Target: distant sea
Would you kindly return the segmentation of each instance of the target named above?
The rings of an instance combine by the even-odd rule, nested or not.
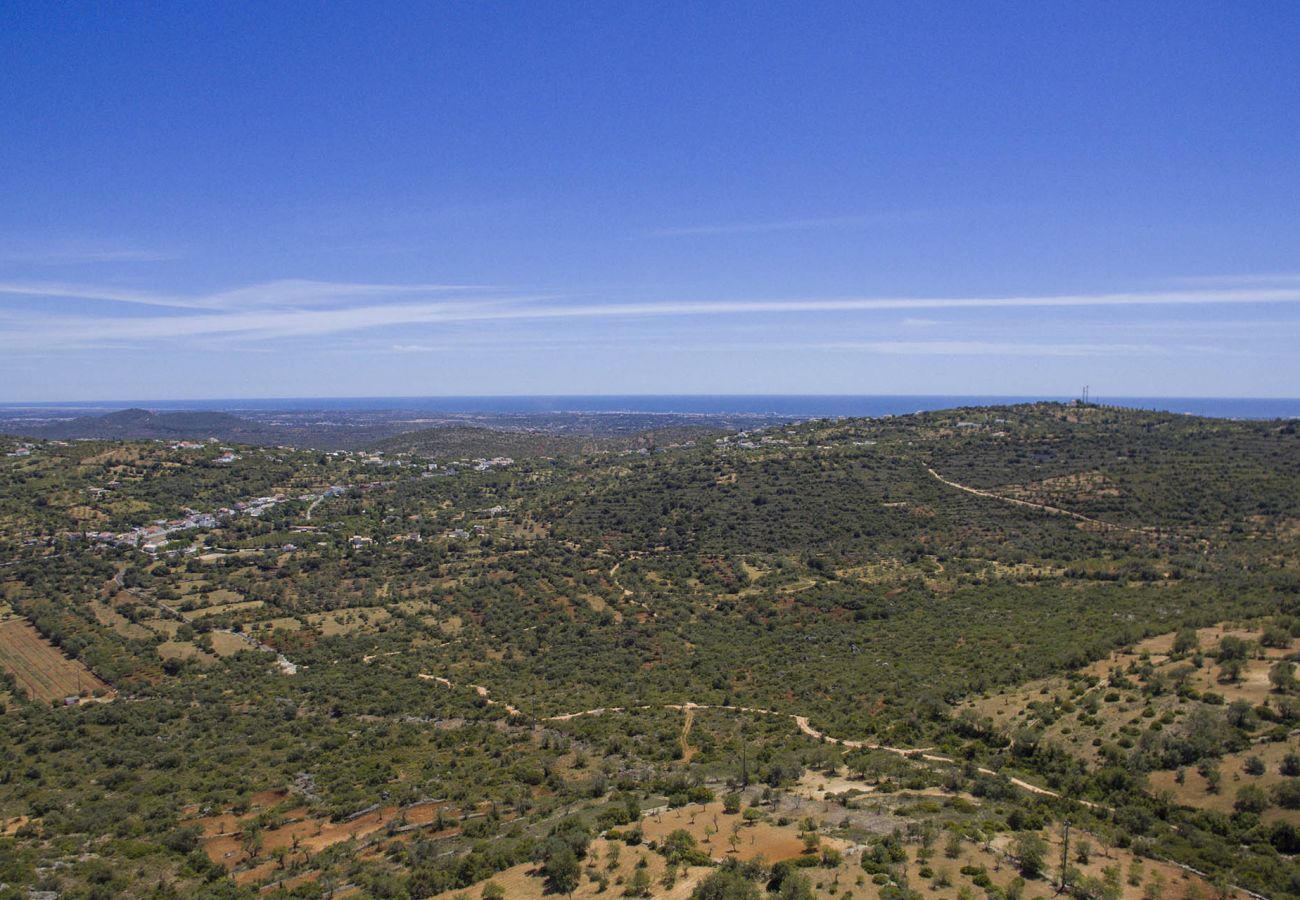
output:
[[[764,414],[794,418],[817,417],[873,417],[954,408],[1042,401],[1069,401],[1069,397],[961,395],[578,395],[570,396],[489,396],[229,399],[160,401],[140,400],[0,404],[0,412],[48,410],[66,415],[92,414],[134,407],[156,410],[194,410],[254,413],[276,411],[404,411],[461,414],[576,412],[595,413],[630,412],[692,414]],[[1231,419],[1265,419],[1300,418],[1300,398],[1093,397],[1091,401],[1109,405]]]

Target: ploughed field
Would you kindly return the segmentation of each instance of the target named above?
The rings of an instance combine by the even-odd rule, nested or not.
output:
[[[43,637],[24,619],[13,617],[0,621],[0,664],[15,680],[21,690],[34,700],[42,702],[63,701],[69,698],[83,698],[93,695],[102,696],[112,689],[79,661],[70,659]]]

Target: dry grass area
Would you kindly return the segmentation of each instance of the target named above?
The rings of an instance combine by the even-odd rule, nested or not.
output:
[[[1224,638],[1230,636],[1249,641],[1258,641],[1262,634],[1263,629],[1259,627],[1247,627],[1225,623],[1198,629],[1196,633],[1202,650],[1209,651],[1216,649]],[[1171,652],[1175,636],[1173,631],[1146,639],[1127,651],[1129,655],[1149,654],[1154,657],[1165,656]],[[1262,652],[1269,658],[1280,658],[1295,650],[1297,642],[1293,640],[1289,648],[1262,648]]]
[[[324,613],[309,614],[303,617],[309,626],[319,630],[325,637],[351,633],[373,627],[391,619],[391,613],[383,607],[358,607]]]
[[[795,825],[780,826],[769,820],[747,825],[739,814],[727,815],[720,801],[703,805],[696,804],[644,818],[642,823],[646,840],[661,840],[674,830],[683,829],[695,837],[701,848],[717,860],[733,857],[743,860],[762,857],[770,863],[800,857],[804,852],[804,844]],[[823,837],[822,846],[843,850],[848,847],[847,842]],[[738,841],[734,847],[729,840],[734,832]]]
[[[260,555],[263,551],[256,549],[246,548],[228,552],[224,551],[217,551],[201,554],[193,558],[203,562],[208,563],[232,557],[241,558]]]
[[[394,605],[404,613],[409,615],[412,614],[433,613],[437,611],[439,607],[438,603],[428,600],[414,599],[400,601]]]
[[[1295,652],[1300,641],[1292,640],[1288,648],[1255,647],[1236,681],[1225,680],[1221,669],[1212,655],[1226,636],[1237,637],[1257,645],[1263,628],[1228,627],[1223,624],[1197,630],[1203,662],[1198,669],[1190,658],[1171,659],[1175,632],[1155,636],[1083,667],[1077,674],[1098,680],[1097,686],[1086,690],[1063,675],[1038,680],[995,694],[968,700],[960,706],[992,719],[997,726],[1014,727],[1035,721],[1031,704],[1066,701],[1072,706],[1042,730],[1045,738],[1092,762],[1099,758],[1093,740],[1114,741],[1122,737],[1124,729],[1146,729],[1156,718],[1180,719],[1198,704],[1169,689],[1150,698],[1142,693],[1137,670],[1150,664],[1155,677],[1163,678],[1171,686],[1181,680],[1198,693],[1217,693],[1227,703],[1242,699],[1257,707],[1274,697],[1267,672],[1278,659]],[[1091,695],[1097,706],[1090,723],[1085,721],[1081,708]],[[1113,687],[1109,681],[1117,674],[1132,683],[1132,687]]]
[[[1094,716],[1097,723],[1083,726],[1076,713],[1065,714],[1042,730],[1045,738],[1066,748],[1072,753],[1094,762],[1099,758],[1093,739],[1114,740],[1120,735],[1119,729],[1140,718],[1142,709],[1148,703],[1137,690],[1120,691],[1118,700],[1101,702]],[[1096,694],[1100,700],[1111,693],[1103,687],[1092,688],[1083,695],[1077,694],[1075,686],[1065,677],[1056,676],[1038,680],[990,696],[966,701],[959,708],[972,710],[982,716],[987,716],[999,727],[1011,729],[1036,721],[1030,704],[1068,700],[1078,706],[1088,694]],[[1176,697],[1157,698],[1156,706],[1162,713],[1165,708],[1178,706]]]
[[[245,622],[243,626],[245,633],[268,636],[279,628],[292,632],[299,631],[304,627],[302,621],[293,616],[283,616],[270,619]]]
[[[79,463],[80,467],[124,465],[132,464],[138,462],[145,457],[143,448],[135,445],[126,445],[110,448],[98,454],[88,456]]]
[[[215,661],[214,657],[190,641],[181,641],[169,640],[159,644],[157,648],[158,655],[162,659],[175,659],[196,660],[204,664],[210,664]]]
[[[181,622],[175,619],[167,618],[153,618],[143,621],[142,625],[155,633],[164,635],[170,638],[175,637],[182,624]]]
[[[1066,506],[1071,503],[1080,503],[1105,498],[1120,497],[1122,493],[1112,480],[1102,472],[1088,471],[1053,477],[1032,482],[1004,485],[996,490],[1000,495],[1047,505]]]
[[[1020,874],[1010,853],[1012,840],[1010,836],[1002,835],[987,845],[962,841],[957,858],[949,858],[941,843],[936,843],[927,861],[920,860],[921,846],[909,844],[905,872],[912,888],[942,900],[956,900],[964,890],[981,897],[986,892],[973,881],[977,876],[961,873],[963,868],[983,870],[992,883],[1005,890]],[[1112,848],[1102,851],[1100,842],[1095,837],[1076,829],[1071,831],[1071,847],[1076,850],[1084,840],[1093,848],[1087,863],[1081,863],[1072,850],[1071,865],[1090,878],[1104,881],[1106,868],[1112,868],[1119,875],[1122,900],[1142,900],[1149,886],[1159,884],[1163,900],[1216,896],[1209,883],[1172,865],[1144,859],[1139,862],[1129,851]],[[842,900],[847,890],[855,898],[878,898],[881,887],[864,878],[858,859],[851,859],[832,873],[815,876],[818,897],[838,896]],[[1023,896],[1030,898],[1051,898],[1059,896],[1056,883],[1047,877],[1027,880]],[[1054,873],[1061,854],[1061,836],[1058,830],[1049,829],[1041,834],[1047,842],[1049,866]],[[839,891],[834,895],[828,890],[837,878]],[[931,874],[927,877],[922,870],[928,867]],[[938,882],[951,882],[942,888]]]
[[[217,656],[222,657],[230,656],[243,651],[255,649],[247,641],[237,635],[220,631],[212,631],[210,635],[213,651]]]
[[[598,838],[592,844],[584,864],[584,873],[580,885],[572,897],[620,897],[642,862],[652,885],[652,896],[664,900],[687,900],[696,886],[711,870],[707,867],[695,867],[681,872],[672,889],[661,886],[666,867],[663,857],[643,845],[635,847],[618,844],[616,861],[610,862],[611,842]],[[466,889],[450,891],[435,896],[437,900],[450,900],[463,896],[478,899],[488,881],[502,887],[506,898],[524,900],[549,900],[557,895],[545,893],[545,883],[540,869],[535,864],[521,864],[497,873],[492,878]],[[603,874],[612,886],[602,892],[596,877]]]
[[[202,618],[236,612],[258,609],[265,605],[263,600],[252,600],[211,606],[196,609],[182,612],[182,616],[188,621],[193,621]]]
[[[1162,900],[1182,900],[1196,897],[1205,898],[1218,896],[1210,882],[1173,864],[1137,857],[1127,850],[1105,847],[1096,836],[1074,828],[1070,835],[1072,864],[1088,877],[1103,880],[1106,867],[1117,867],[1123,876],[1123,900],[1142,900],[1149,885],[1160,885]],[[1044,832],[1049,848],[1047,859],[1060,861],[1062,847],[1062,835],[1058,827],[1053,827]],[[1082,840],[1091,844],[1092,852],[1088,863],[1081,863],[1076,854]],[[1229,896],[1236,899],[1247,896],[1234,891]]]
[[[96,619],[99,623],[109,627],[119,634],[130,639],[147,639],[153,635],[149,629],[142,625],[132,622],[112,607],[103,603],[96,602],[91,604],[91,609]]]
[[[1152,790],[1157,792],[1168,791],[1178,804],[1232,814],[1237,791],[1247,785],[1256,785],[1266,790],[1288,779],[1278,771],[1282,758],[1289,753],[1300,753],[1300,735],[1291,735],[1288,740],[1257,745],[1248,750],[1224,755],[1220,761],[1221,785],[1218,793],[1210,793],[1206,779],[1192,766],[1183,771],[1183,784],[1178,782],[1177,771],[1161,771],[1150,773],[1149,779]],[[1284,820],[1300,827],[1300,811],[1271,808],[1263,813],[1262,819],[1267,822]],[[1258,776],[1249,775],[1245,770],[1246,762],[1250,757],[1257,757],[1264,763],[1265,773]]]
[[[10,837],[17,833],[17,831],[30,821],[29,817],[23,815],[19,815],[11,819],[0,817],[0,836]]]
[[[32,699],[43,702],[60,701],[72,696],[87,696],[97,692],[103,695],[112,693],[111,687],[97,677],[80,661],[70,659],[42,637],[30,623],[20,618],[11,618],[0,623],[0,664],[14,676],[19,686],[23,688]]]
[[[608,608],[608,605],[604,599],[598,595],[590,593],[583,593],[579,595],[579,599],[583,600],[594,612],[601,612]]]
[[[708,804],[702,812],[698,806],[646,816],[641,823],[647,843],[635,846],[618,845],[610,862],[613,843],[602,838],[593,841],[575,897],[622,896],[638,867],[644,867],[651,882],[650,896],[667,900],[685,900],[712,869],[697,866],[680,872],[671,889],[662,885],[666,862],[647,845],[682,827],[702,840],[706,824],[711,830],[715,812],[723,833],[713,836],[711,845],[700,845],[718,860],[733,855],[723,836],[730,834],[730,817],[721,814],[720,804]],[[906,844],[907,860],[900,865],[911,888],[937,900],[956,900],[966,892],[982,897],[986,891],[974,882],[981,870],[991,883],[1005,889],[1020,875],[1010,854],[1010,836],[1001,836],[987,844],[962,841],[955,858],[947,854],[940,840],[927,851],[918,843]],[[1076,851],[1084,841],[1093,847],[1086,864],[1072,851],[1072,864],[1085,876],[1104,881],[1108,867],[1119,879],[1121,900],[1140,900],[1156,886],[1165,900],[1216,896],[1208,882],[1171,864],[1133,857],[1128,851],[1104,847],[1097,838],[1075,829],[1071,835],[1071,847]],[[836,867],[810,866],[799,870],[812,883],[816,897],[843,900],[877,900],[883,891],[862,868],[862,848],[822,835],[819,847],[841,849],[843,859]],[[769,862],[806,856],[797,824],[778,825],[767,822],[740,828],[741,841],[734,855],[743,860],[762,856]],[[539,866],[522,863],[468,888],[437,895],[440,900],[462,897],[479,898],[489,880],[502,888],[509,899],[546,900],[545,883]],[[1027,881],[1023,896],[1043,900],[1058,896],[1056,884],[1045,877]],[[1051,828],[1043,833],[1053,869],[1061,851],[1061,834]],[[611,886],[603,892],[597,878],[603,874]]]
[[[81,504],[68,507],[65,511],[69,517],[79,522],[100,522],[105,521],[108,517],[100,511],[88,505]]]

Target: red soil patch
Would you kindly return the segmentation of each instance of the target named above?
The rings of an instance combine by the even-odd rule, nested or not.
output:
[[[436,821],[441,803],[429,802],[402,809],[396,806],[385,806],[344,822],[331,822],[323,818],[310,816],[308,807],[297,807],[284,812],[284,824],[264,830],[260,836],[259,857],[282,849],[288,852],[286,863],[293,861],[295,849],[305,857],[351,838],[361,842],[388,828],[395,820],[399,826],[431,824]],[[189,822],[201,829],[203,848],[211,860],[232,870],[251,861],[240,838],[242,827],[257,816],[256,810],[238,816],[232,813],[193,819]],[[253,883],[270,876],[278,866],[272,859],[237,873],[235,877],[239,884]],[[270,808],[289,796],[285,789],[257,793],[252,799],[255,807]]]
[[[728,815],[722,812],[722,803],[706,804],[702,813],[698,805],[668,811],[656,816],[648,816],[642,819],[642,827],[646,840],[661,840],[674,830],[684,829],[695,837],[701,849],[718,860],[734,857],[745,861],[762,855],[769,863],[800,857],[804,852],[804,844],[795,827],[780,827],[768,822],[746,825],[740,815]],[[739,841],[733,854],[730,839],[733,824],[740,822],[741,826],[738,832]],[[847,847],[843,842],[823,837],[822,846]],[[706,829],[714,827],[715,818],[718,832],[712,836],[710,843],[705,843]],[[692,813],[696,823],[691,824]]]

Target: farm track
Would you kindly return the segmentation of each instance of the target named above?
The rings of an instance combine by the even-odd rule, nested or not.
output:
[[[609,571],[608,576],[613,586],[621,592],[621,597],[625,600],[641,607],[653,618],[658,618],[657,613],[652,610],[644,601],[633,599],[635,596],[635,592],[627,588],[617,580],[616,574],[621,566],[621,562],[617,562]]]
[[[693,724],[694,716],[694,707],[685,707],[684,714],[683,728],[680,737],[680,741],[682,752],[682,759],[683,763],[689,763],[693,757],[695,752],[694,748],[689,743],[689,735]]]
[[[980,497],[1070,518],[1108,530],[1120,531],[1154,538],[1155,533],[1151,528],[1126,526],[1094,518],[1070,510],[1017,498],[1008,497],[992,492],[968,486],[945,478],[931,467],[926,466],[926,471],[935,479],[946,486]]]
[[[930,752],[931,748],[903,748],[863,741],[835,738],[827,735],[811,726],[808,717],[756,707],[698,704],[689,701],[681,704],[646,705],[631,707],[602,707],[546,717],[540,721],[563,722],[582,717],[630,711],[662,708],[682,711],[684,715],[683,731],[680,736],[684,762],[688,762],[695,751],[688,745],[688,736],[693,724],[695,710],[714,709],[774,716],[784,716],[792,719],[803,734],[816,740],[852,749],[872,749],[939,764],[953,764],[958,762],[950,757]],[[1060,793],[1013,776],[1003,776],[1014,786],[1034,795],[1055,799],[1069,799]],[[513,717],[525,717],[514,706],[489,699],[487,689],[479,685],[471,685],[472,689],[492,705],[500,705]],[[1186,871],[1208,879],[1209,875],[1188,865],[1162,857],[1155,857]],[[1075,802],[1090,809],[1113,812],[1113,808],[1096,802],[1073,798]],[[1253,900],[1269,900],[1265,896],[1234,883],[1233,888]],[[449,688],[455,688],[456,684],[443,677],[421,673],[418,677],[435,681]],[[985,767],[977,767],[976,772],[997,778],[1001,773]],[[458,851],[453,850],[439,854],[440,857],[451,855]]]
[[[695,711],[713,709],[767,716],[785,717],[791,719],[802,733],[815,740],[850,749],[864,749],[881,751],[938,764],[953,764],[957,762],[953,758],[931,752],[933,748],[903,748],[867,741],[838,738],[825,734],[812,726],[807,716],[757,707],[699,704],[689,701],[681,704],[644,705],[632,707],[601,707],[545,717],[540,721],[549,722],[563,722],[583,717],[626,712],[631,710],[670,709],[683,712],[686,718],[680,739],[685,761],[689,746],[687,739]],[[1018,778],[1007,776],[1009,783],[1035,795],[1060,799],[1062,794]],[[511,717],[525,718],[524,714],[514,706],[491,699],[488,690],[480,685],[470,685],[472,689],[489,704],[502,706]],[[435,681],[449,688],[456,688],[455,684],[446,678],[422,673],[417,677]],[[980,774],[997,777],[1000,773],[980,766],[977,770]],[[1106,808],[1090,801],[1077,800],[1080,804],[1093,808]]]
[[[314,499],[305,510],[304,519],[306,521],[311,521],[315,509],[325,498],[323,494]]]

